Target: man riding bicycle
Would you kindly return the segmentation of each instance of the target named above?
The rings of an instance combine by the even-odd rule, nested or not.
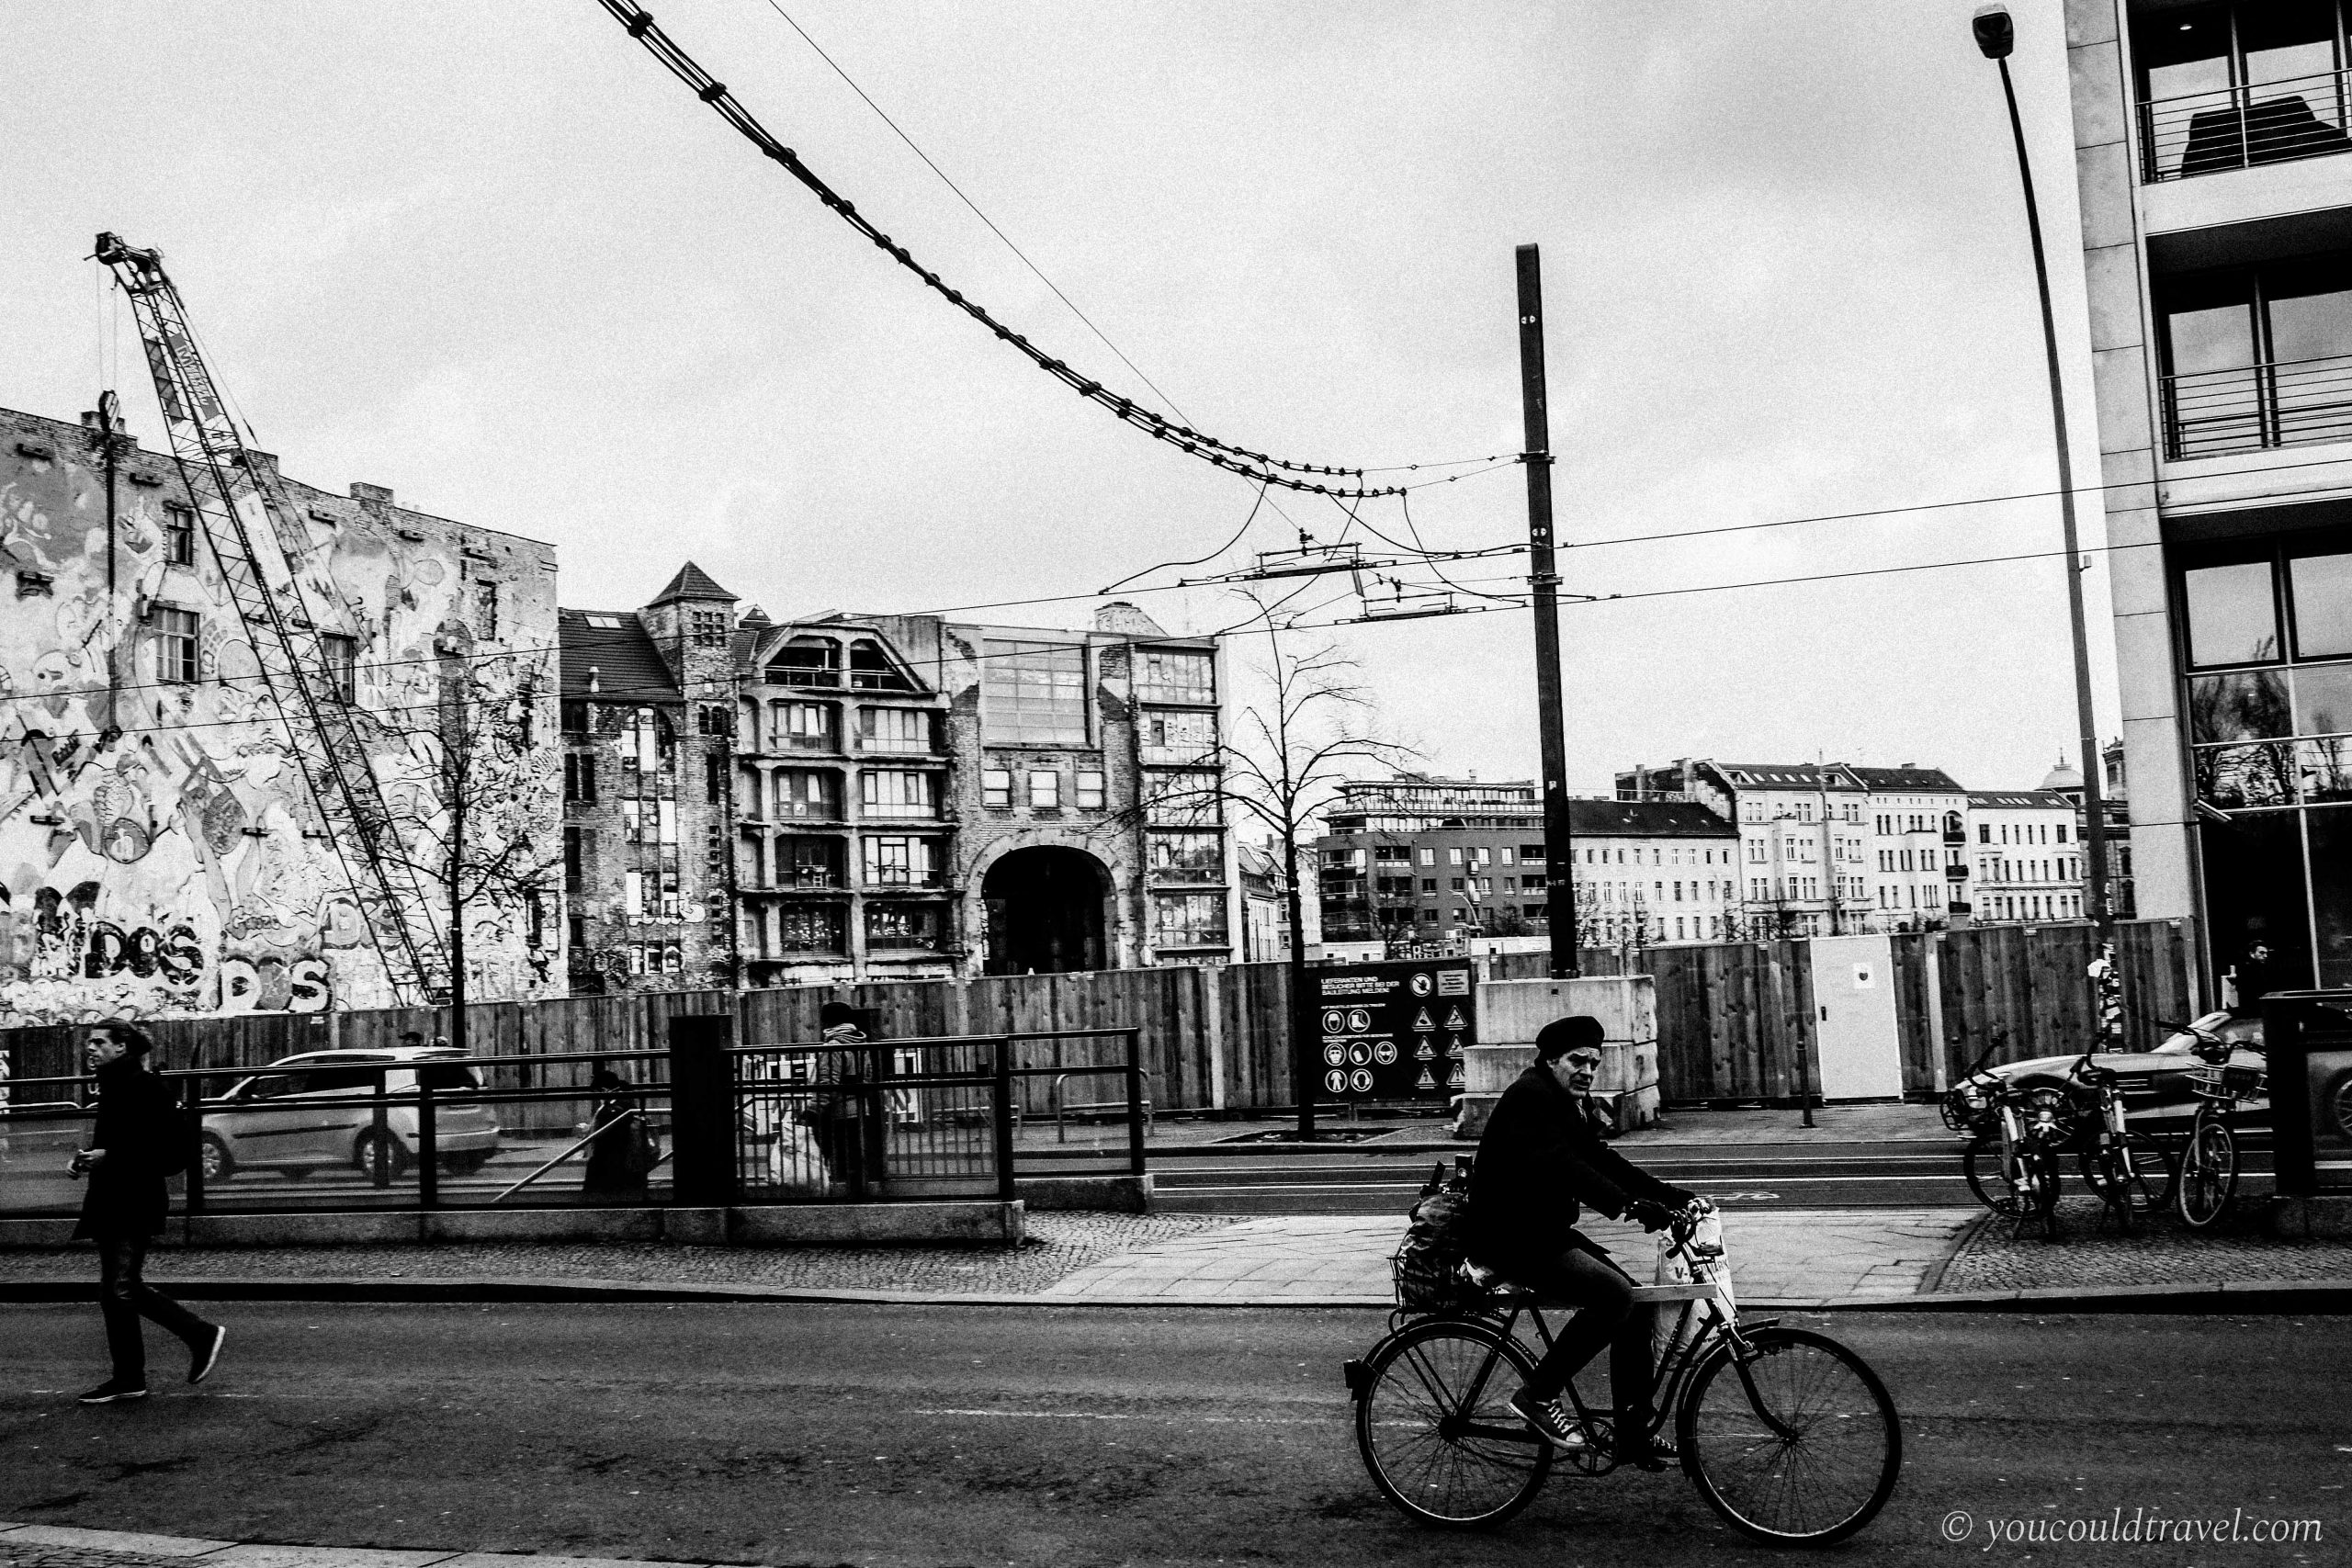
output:
[[[1558,1399],[1576,1373],[1608,1343],[1618,1460],[1647,1469],[1663,1469],[1678,1457],[1671,1447],[1651,1438],[1654,1370],[1649,1358],[1656,1308],[1635,1306],[1632,1280],[1598,1245],[1574,1228],[1583,1202],[1613,1218],[1633,1218],[1651,1232],[1664,1228],[1697,1197],[1645,1173],[1601,1142],[1589,1093],[1602,1060],[1603,1027],[1596,1019],[1580,1015],[1555,1020],[1537,1034],[1537,1062],[1514,1080],[1498,1101],[1480,1142],[1469,1190],[1467,1251],[1472,1260],[1544,1298],[1578,1307],[1510,1404],[1542,1437],[1562,1450],[1584,1446],[1589,1439]]]

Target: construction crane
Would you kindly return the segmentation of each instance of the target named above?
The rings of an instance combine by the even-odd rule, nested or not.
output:
[[[404,1006],[445,1000],[448,985],[447,953],[426,911],[432,907],[403,849],[363,739],[356,705],[345,700],[327,662],[313,606],[339,606],[340,597],[306,527],[286,501],[274,470],[258,461],[243,442],[196,343],[182,302],[155,250],[132,248],[113,233],[98,235],[95,258],[111,270],[131,300],[176,464],[282,724],[288,746],[300,769],[398,999]]]

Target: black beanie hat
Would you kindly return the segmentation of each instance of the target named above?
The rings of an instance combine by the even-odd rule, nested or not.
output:
[[[1579,1047],[1600,1048],[1605,1040],[1604,1029],[1600,1021],[1588,1015],[1575,1015],[1555,1020],[1544,1027],[1537,1035],[1536,1049],[1540,1060],[1549,1063]]]
[[[854,1009],[848,1004],[837,1001],[831,1001],[821,1005],[820,1017],[820,1028],[828,1029],[845,1024],[854,1027],[858,1025],[858,1016]]]

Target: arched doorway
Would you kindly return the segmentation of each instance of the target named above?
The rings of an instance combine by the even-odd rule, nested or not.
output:
[[[985,973],[995,975],[1068,972],[1105,967],[1104,910],[1110,878],[1100,860],[1081,851],[1042,845],[1011,852],[989,866],[983,880],[988,937]]]

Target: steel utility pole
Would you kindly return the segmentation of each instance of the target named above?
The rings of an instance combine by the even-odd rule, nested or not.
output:
[[[2050,286],[2029,155],[2007,58],[2014,46],[2014,26],[2006,10],[1988,5],[1974,17],[1972,27],[1981,51],[1998,66],[2018,159],[2045,347],[2054,434],[2084,792],[2083,840],[2087,865],[2086,909],[2102,945],[2112,942],[2114,933],[2108,896],[2108,848],[2103,809],[2103,754],[2098,739],[2091,686],[2070,446]]]
[[[1532,243],[1517,247],[1516,266],[1531,551],[1531,564],[1546,850],[1546,883],[1551,978],[1573,978],[1578,975],[1572,825],[1566,784],[1558,612],[1558,579],[1555,571],[1539,249]]]

